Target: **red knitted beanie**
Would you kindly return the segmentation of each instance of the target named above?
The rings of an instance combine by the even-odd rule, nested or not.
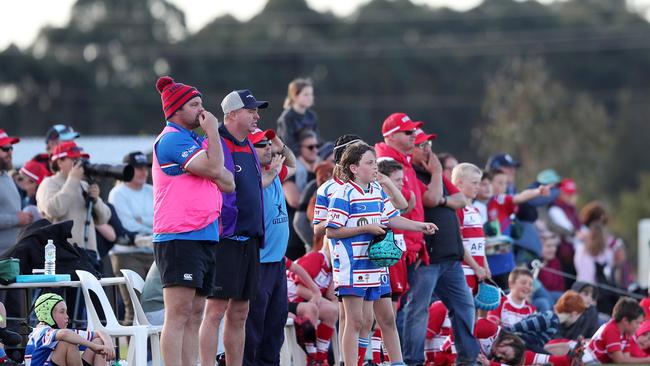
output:
[[[179,109],[183,107],[183,105],[196,96],[201,96],[201,93],[196,88],[180,83],[176,83],[170,76],[164,76],[159,78],[156,84],[156,88],[161,95],[163,111],[166,119],[168,119]]]

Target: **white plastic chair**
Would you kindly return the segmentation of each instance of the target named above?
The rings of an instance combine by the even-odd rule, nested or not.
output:
[[[151,342],[152,362],[152,366],[161,366],[160,336],[163,326],[156,326],[151,324],[147,318],[140,301],[136,293],[136,291],[141,294],[144,286],[144,281],[139,274],[131,270],[125,269],[120,269],[125,279],[125,283],[134,309],[134,324],[138,325],[147,326],[148,330],[148,336]]]
[[[287,365],[294,366],[306,366],[306,354],[298,344],[296,338],[296,333],[293,319],[289,316],[285,325],[284,332],[285,338],[280,353],[280,364],[283,366]]]
[[[77,269],[76,273],[79,277],[88,315],[88,326],[90,329],[103,331],[112,337],[130,336],[127,360],[129,365],[139,366],[147,364],[147,341],[148,327],[142,325],[124,326],[120,325],[115,315],[104,290],[100,283],[91,273]],[[94,292],[100,303],[106,319],[106,325],[102,324],[97,311],[95,308],[90,295],[90,291]]]

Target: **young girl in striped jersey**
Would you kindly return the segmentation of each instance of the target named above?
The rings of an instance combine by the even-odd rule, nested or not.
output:
[[[359,333],[363,316],[362,312],[364,301],[373,303],[375,317],[382,331],[384,342],[393,365],[403,365],[401,352],[390,295],[390,286],[387,268],[377,266],[368,258],[368,248],[371,241],[377,236],[383,235],[388,227],[404,230],[419,231],[429,235],[433,234],[438,228],[432,223],[415,222],[400,216],[377,181],[378,167],[374,150],[365,143],[357,142],[348,147],[335,171],[337,177],[346,183],[332,195],[328,209],[327,236],[335,241],[332,251],[332,258],[334,281],[338,296],[342,299],[346,321],[342,339],[343,358],[346,365],[353,365],[357,362]],[[362,334],[365,339],[369,334]]]

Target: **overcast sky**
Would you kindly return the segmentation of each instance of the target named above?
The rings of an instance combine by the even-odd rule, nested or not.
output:
[[[2,0],[0,7],[0,51],[12,42],[24,47],[30,44],[34,39],[39,29],[45,25],[62,26],[68,21],[71,7],[75,0]],[[229,13],[242,20],[250,18],[262,9],[267,0],[169,0],[185,12],[189,29],[193,32],[199,29],[217,16]],[[371,0],[306,0],[315,9],[323,11],[328,10],[338,15],[347,15],[351,13],[361,4],[365,4]],[[410,0],[415,3],[436,6],[448,6],[458,10],[467,10],[477,5],[483,0]],[[650,5],[650,0],[628,0],[628,4],[646,12]],[[539,0],[545,4],[554,0]]]

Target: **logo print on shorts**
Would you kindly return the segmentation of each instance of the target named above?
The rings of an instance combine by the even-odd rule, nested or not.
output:
[[[192,281],[193,279],[193,274],[189,273],[185,273],[183,276],[183,279],[187,281]]]

